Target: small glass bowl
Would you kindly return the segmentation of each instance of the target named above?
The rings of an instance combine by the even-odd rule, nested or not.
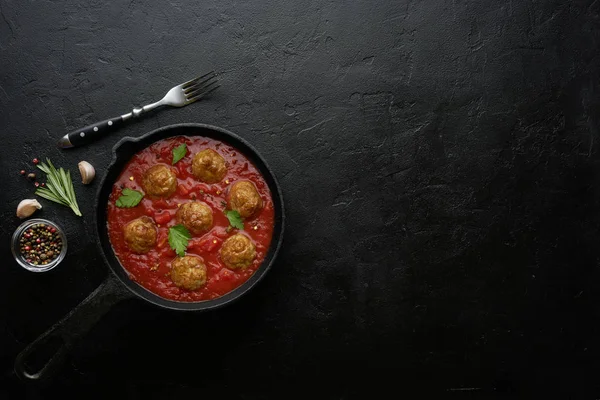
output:
[[[34,272],[44,272],[52,269],[58,265],[65,257],[67,250],[67,239],[63,229],[55,223],[45,219],[31,219],[22,223],[15,231],[12,237],[11,244],[12,255],[19,265],[28,270]],[[42,223],[55,228],[62,242],[61,250],[57,258],[45,265],[35,265],[28,262],[26,260],[20,252],[19,241],[26,230],[34,225],[40,224]]]

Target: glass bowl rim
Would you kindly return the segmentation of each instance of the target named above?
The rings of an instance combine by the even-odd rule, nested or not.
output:
[[[61,226],[54,222],[43,218],[34,218],[25,221],[19,225],[13,234],[11,242],[11,249],[13,257],[21,267],[32,272],[45,272],[54,268],[65,258],[67,250],[67,238]],[[19,240],[26,229],[36,224],[40,224],[41,223],[54,227],[57,231],[62,241],[62,247],[58,257],[48,264],[42,266],[38,266],[28,263],[24,258],[20,252],[19,245]]]

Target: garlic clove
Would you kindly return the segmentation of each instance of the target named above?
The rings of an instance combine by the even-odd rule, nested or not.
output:
[[[85,184],[89,184],[94,179],[95,175],[95,170],[93,166],[89,163],[85,161],[82,161],[78,163],[79,170],[82,177],[82,183]]]
[[[30,216],[37,210],[42,208],[42,205],[35,199],[25,199],[20,202],[17,207],[16,216],[22,219]]]

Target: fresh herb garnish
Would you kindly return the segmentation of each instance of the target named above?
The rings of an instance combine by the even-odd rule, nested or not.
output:
[[[191,235],[189,231],[182,225],[176,225],[169,228],[168,241],[170,246],[180,257],[184,256],[187,248],[189,239],[191,239]]]
[[[118,198],[116,202],[116,206],[122,208],[131,208],[137,206],[140,202],[144,196],[144,194],[138,191],[127,188],[122,189],[122,195]]]
[[[231,226],[240,230],[244,229],[244,226],[243,221],[238,211],[234,210],[225,210],[224,213],[228,219]]]
[[[185,143],[184,143],[179,146],[175,148],[172,150],[173,156],[172,165],[176,164],[179,161],[186,155],[187,151],[187,147]]]
[[[42,163],[36,166],[47,175],[47,180],[46,187],[38,188],[35,193],[39,196],[71,208],[77,216],[82,216],[76,198],[71,178],[70,171],[66,171],[62,168],[56,169],[48,158],[46,158],[47,163]]]

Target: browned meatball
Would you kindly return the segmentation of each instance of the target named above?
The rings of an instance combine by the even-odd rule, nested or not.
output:
[[[173,171],[168,167],[164,165],[155,165],[145,171],[142,180],[142,186],[146,195],[153,197],[169,197],[176,191],[177,185],[177,179]]]
[[[156,243],[157,237],[157,230],[154,221],[145,215],[130,222],[123,228],[125,241],[130,249],[137,253],[143,254],[151,250]]]
[[[207,231],[212,227],[213,221],[213,214],[211,208],[204,203],[195,201],[183,204],[177,209],[176,216],[177,222],[184,225],[191,233],[198,234]]]
[[[221,259],[226,266],[232,269],[245,268],[252,264],[256,256],[256,249],[254,243],[247,236],[240,234],[235,234],[224,241],[224,242],[220,250],[220,255]]]
[[[223,157],[215,151],[211,149],[205,149],[195,155],[192,162],[192,172],[196,178],[206,183],[216,183],[221,181],[225,176],[227,169],[225,161]]]
[[[256,188],[252,182],[248,181],[237,181],[231,188],[229,192],[229,205],[231,209],[238,211],[241,217],[248,218],[256,214],[262,207],[262,200]]]
[[[185,256],[183,257],[176,257],[171,263],[171,269],[170,276],[175,285],[186,290],[196,290],[205,284],[207,279],[207,268],[200,258],[192,256]]]

